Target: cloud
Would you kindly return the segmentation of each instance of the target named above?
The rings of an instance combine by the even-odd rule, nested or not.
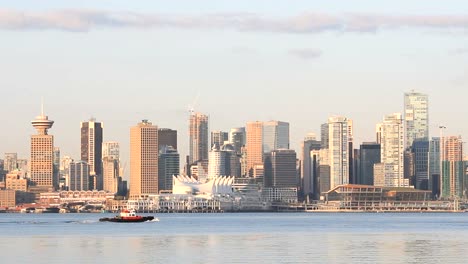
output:
[[[84,32],[101,28],[141,28],[145,29],[160,28],[195,29],[230,29],[240,31],[249,31],[291,33],[317,33],[325,31],[352,32],[374,32],[384,29],[412,28],[449,29],[468,30],[468,15],[415,15],[411,16],[349,13],[340,15],[310,12],[288,17],[267,17],[263,15],[252,13],[216,13],[196,15],[176,15],[152,13],[124,12],[84,9],[74,9],[43,11],[41,12],[21,11],[9,9],[0,9],[0,29],[7,30],[59,30],[77,32]]]
[[[310,49],[294,49],[289,51],[289,54],[296,57],[307,60],[319,58],[322,54],[322,51],[317,49],[312,49],[308,48]]]

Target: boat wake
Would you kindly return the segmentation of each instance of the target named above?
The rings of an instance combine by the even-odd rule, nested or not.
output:
[[[157,222],[161,221],[157,218],[152,219],[154,220],[148,221],[147,222],[149,223],[153,222]]]

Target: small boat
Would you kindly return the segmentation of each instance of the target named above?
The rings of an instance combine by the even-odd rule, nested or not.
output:
[[[140,216],[136,215],[135,211],[124,210],[122,211],[121,211],[119,215],[112,218],[100,218],[99,221],[102,222],[125,222],[130,223],[143,222],[155,220],[153,216]]]

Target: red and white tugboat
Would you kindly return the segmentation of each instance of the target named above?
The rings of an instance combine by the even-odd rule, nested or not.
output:
[[[140,216],[136,215],[135,211],[134,211],[125,210],[121,211],[119,215],[112,218],[100,218],[99,221],[102,222],[126,222],[130,223],[141,222],[151,221],[155,218],[152,216]]]

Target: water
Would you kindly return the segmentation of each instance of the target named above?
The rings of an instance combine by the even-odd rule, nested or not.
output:
[[[113,216],[105,214],[0,214],[0,263],[266,263],[465,263],[468,256],[468,214],[397,214],[283,213],[253,213],[227,214],[155,214],[160,221],[130,224],[97,222],[99,218]]]

